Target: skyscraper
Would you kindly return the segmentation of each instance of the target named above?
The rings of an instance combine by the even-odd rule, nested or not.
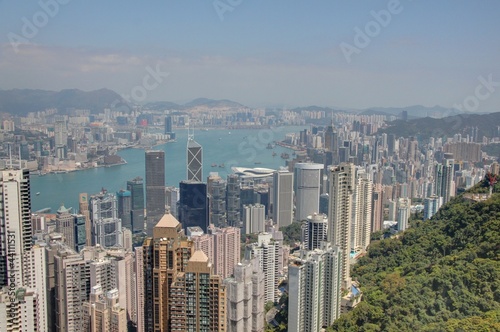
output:
[[[116,246],[123,246],[122,230],[121,221],[118,217],[117,206],[117,199],[115,195],[104,191],[90,197],[90,217],[92,225],[92,242],[94,245],[98,244],[105,248]]]
[[[131,194],[131,215],[132,231],[135,233],[144,231],[144,207],[145,209],[144,200],[144,182],[141,177],[137,177],[127,182],[127,189]]]
[[[79,213],[85,217],[86,242],[87,247],[92,245],[92,225],[90,219],[90,213],[89,208],[88,197],[87,193],[80,193],[79,196]]]
[[[299,256],[291,261],[288,270],[289,307],[288,312],[288,331],[295,332],[300,332],[304,331],[313,332],[320,332],[325,328],[333,324],[334,320],[338,318],[340,314],[341,300],[341,281],[339,277],[341,270],[341,249],[337,247],[332,247],[328,242],[323,242],[321,248],[313,251],[301,250]]]
[[[145,155],[146,181],[146,213],[147,217],[146,226],[146,232],[148,236],[152,235],[153,228],[163,215],[165,211],[165,155],[164,151],[154,150],[146,151]]]
[[[340,165],[329,168],[330,196],[330,203],[328,216],[329,220],[328,231],[328,241],[334,246],[339,246],[342,254],[342,262],[341,267],[343,288],[346,289],[350,288],[350,263],[349,261],[351,249],[351,232],[352,210],[353,193],[355,189],[355,168],[353,164],[341,163]]]
[[[293,172],[277,171],[273,173],[273,221],[277,226],[278,228],[290,225],[293,220]]]
[[[122,221],[122,226],[132,230],[131,213],[132,209],[132,205],[131,192],[127,190],[121,190],[116,193],[117,198],[118,216]]]
[[[299,221],[306,220],[307,216],[311,215],[319,211],[320,182],[321,176],[321,172],[323,168],[323,164],[305,163],[296,163],[294,169],[294,186],[296,206],[295,220]]]
[[[321,214],[314,214],[307,217],[307,223],[303,224],[303,229],[302,240],[305,250],[312,250],[317,249],[321,247],[321,243],[327,241],[328,223],[328,216]]]
[[[354,207],[353,226],[351,244],[351,248],[357,251],[366,251],[367,248],[370,242],[372,219],[372,194],[373,184],[367,173],[358,170],[356,177],[356,185],[353,199]]]
[[[55,156],[60,159],[66,159],[67,149],[67,140],[68,134],[66,121],[62,116],[56,119],[54,127],[55,139]]]
[[[67,208],[63,205],[61,205],[56,214],[56,231],[63,234],[66,245],[75,250],[75,232],[74,217],[70,214],[71,208]]]
[[[227,227],[226,200],[226,181],[221,178],[217,173],[210,173],[207,182],[207,189],[209,197],[210,206],[209,211],[209,223],[214,225],[216,227]]]
[[[203,177],[202,170],[203,172],[202,163],[202,146],[194,140],[194,135],[188,136],[187,149],[187,180],[197,181],[199,182],[203,181]]]
[[[241,220],[240,211],[240,190],[239,177],[235,174],[231,174],[227,176],[226,209],[227,207],[227,222],[229,226],[234,226],[239,228]]]
[[[208,229],[208,205],[206,187],[205,183],[194,181],[180,181],[179,220],[185,230],[188,227],[199,226],[206,234]]]
[[[254,204],[250,205],[244,205],[243,210],[243,228],[244,234],[253,234],[263,232],[265,231],[265,206],[261,204]]]
[[[224,228],[216,228],[212,233],[214,247],[213,262],[214,269],[213,274],[220,275],[223,279],[232,275],[235,267],[240,260],[240,229],[236,227],[228,227]]]

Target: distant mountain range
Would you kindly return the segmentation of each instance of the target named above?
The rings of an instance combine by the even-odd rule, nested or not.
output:
[[[466,134],[469,133],[468,128],[477,127],[479,140],[483,136],[498,136],[498,126],[500,126],[500,112],[487,114],[463,114],[446,117],[438,119],[427,117],[406,121],[398,120],[391,122],[387,128],[381,129],[378,133],[394,134],[398,137],[406,137],[415,136],[421,139],[427,139],[430,137],[450,137],[458,133]]]
[[[9,113],[19,115],[25,115],[30,112],[42,111],[46,109],[57,108],[60,112],[65,113],[69,110],[74,109],[90,109],[93,113],[101,110],[112,105],[124,104],[128,103],[121,96],[112,90],[104,89],[86,92],[76,89],[63,90],[58,92],[53,91],[22,89],[16,89],[12,90],[0,90],[0,112]]]
[[[0,90],[0,112],[9,113],[19,115],[25,115],[30,112],[42,111],[46,109],[57,108],[62,114],[74,109],[89,109],[92,113],[100,112],[105,108],[119,109],[125,111],[130,110],[132,105],[115,91],[107,89],[94,90],[88,92],[76,89],[68,89],[57,92],[53,91],[22,89],[15,89],[11,90]],[[460,114],[458,110],[446,108],[440,106],[428,107],[419,105],[397,108],[391,108],[375,107],[363,110],[344,109],[311,105],[313,106],[297,107],[290,110],[294,112],[309,111],[323,111],[328,114],[343,112],[365,115],[390,115],[400,117],[403,111],[407,111],[409,119],[429,117],[434,118],[442,118],[447,116]],[[141,105],[145,109],[160,111],[166,110],[181,111],[219,109],[231,109],[250,108],[240,103],[226,99],[218,100],[203,98],[198,98],[183,104],[166,101],[151,102]]]

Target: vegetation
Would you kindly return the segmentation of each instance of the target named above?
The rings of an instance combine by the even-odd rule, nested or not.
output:
[[[292,247],[297,243],[301,241],[301,227],[302,223],[298,222],[292,222],[292,224],[279,228],[281,229],[279,230],[283,232],[284,240],[284,244],[289,245]]]
[[[364,299],[353,311],[340,317],[333,326],[334,331],[500,331],[500,194],[494,194],[489,200],[481,202],[473,202],[461,196],[455,198],[445,206],[429,221],[412,220],[411,226],[401,237],[372,242],[367,255],[359,260],[352,273],[353,278],[358,280],[364,293]],[[472,190],[483,191],[487,186],[484,182]]]
[[[498,143],[493,143],[495,144],[491,144],[483,146],[482,146],[481,150],[490,156],[500,158],[500,144]]]

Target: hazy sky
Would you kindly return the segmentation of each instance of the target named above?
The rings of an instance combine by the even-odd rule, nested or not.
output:
[[[0,89],[25,88],[56,90],[71,88],[91,90],[106,87],[122,94],[138,96],[140,91],[148,93],[144,96],[148,101],[163,100],[182,102],[199,97],[234,100],[250,106],[274,105],[287,107],[312,105],[360,108],[375,106],[396,107],[420,104],[428,106],[440,105],[446,107],[465,103],[470,111],[500,111],[500,75],[500,1],[427,1],[423,0],[379,1],[206,0],[200,1],[55,0],[28,1],[0,0]],[[149,73],[158,69],[165,74],[157,75],[157,80]]]

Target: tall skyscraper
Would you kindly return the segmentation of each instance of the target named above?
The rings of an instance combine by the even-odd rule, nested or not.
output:
[[[383,201],[383,191],[381,185],[378,183],[372,193],[372,225],[371,227],[373,233],[382,229],[383,217],[384,208]]]
[[[367,248],[370,242],[372,219],[372,195],[373,183],[369,178],[368,174],[363,171],[358,170],[356,177],[356,185],[353,198],[354,208],[353,224],[351,244],[351,248],[357,251],[366,251]]]
[[[104,191],[90,197],[90,217],[92,225],[92,241],[93,245],[99,244],[101,247],[107,248],[115,246],[123,246],[123,242],[121,221],[118,217],[117,206],[117,199],[115,195]]]
[[[188,227],[199,226],[206,234],[208,230],[208,205],[206,187],[205,183],[194,181],[181,181],[180,184],[179,219],[184,229]]]
[[[165,118],[165,122],[164,133],[170,135],[171,140],[172,139],[175,139],[175,134],[173,131],[173,121],[172,116],[166,116]]]
[[[212,233],[214,247],[213,264],[214,268],[213,273],[220,276],[224,279],[232,275],[235,267],[240,262],[240,229],[235,227],[228,227],[224,228],[216,228]]]
[[[55,156],[60,159],[66,159],[67,153],[67,141],[68,133],[66,121],[63,117],[58,117],[55,122],[54,129],[55,137],[54,135],[55,143]]]
[[[127,189],[131,194],[131,215],[132,231],[135,233],[142,232],[144,229],[144,210],[145,206],[144,201],[144,182],[141,177],[137,177],[127,182]]]
[[[317,249],[321,247],[321,243],[327,241],[328,223],[328,217],[323,214],[314,214],[307,217],[307,222],[302,225],[302,240],[305,250],[312,250]]]
[[[144,262],[144,254],[143,247],[135,247],[135,266],[136,288],[136,322],[137,332],[145,332],[145,315],[144,317],[145,309],[145,286],[144,273],[145,269]]]
[[[306,220],[308,216],[319,211],[320,181],[323,168],[323,164],[305,163],[296,163],[294,167],[294,186],[296,207],[295,220],[298,221]]]
[[[240,190],[239,177],[235,174],[231,174],[227,176],[226,209],[227,207],[227,222],[229,226],[240,227],[241,220],[240,209]]]
[[[146,151],[145,155],[146,181],[146,213],[147,217],[146,226],[146,232],[148,236],[152,235],[153,228],[163,215],[165,211],[165,155],[164,151],[154,150]]]
[[[216,227],[227,227],[226,190],[226,181],[221,178],[217,173],[211,173],[207,180],[207,190],[208,192],[210,205],[209,210],[209,223],[212,224]]]
[[[121,190],[116,193],[117,198],[118,216],[122,221],[122,226],[132,230],[131,214],[132,208],[132,203],[131,192],[127,190]]]
[[[88,194],[86,193],[80,193],[79,196],[79,214],[83,215],[85,218],[86,241],[86,246],[91,246],[92,244],[92,226],[90,218],[89,204],[88,199]]]
[[[233,332],[247,331],[256,332],[264,332],[264,304],[264,277],[263,273],[260,269],[258,259],[254,258],[250,260],[245,260],[234,267],[234,276],[223,280],[226,287],[227,299],[227,332]]]
[[[410,216],[411,210],[410,211],[411,205],[411,200],[408,198],[399,198],[397,204],[397,221],[398,229],[399,231],[403,231],[407,229],[409,227],[408,222]]]
[[[289,305],[288,314],[288,331],[299,332],[305,331],[316,332],[320,332],[325,328],[332,325],[335,319],[339,318],[341,303],[341,281],[339,277],[341,269],[341,249],[338,247],[332,247],[328,242],[323,242],[321,248],[313,251],[301,250],[300,256],[292,260],[289,265],[288,272]]]
[[[278,228],[290,225],[293,220],[293,172],[277,171],[273,173],[273,221],[277,226]]]
[[[244,205],[243,210],[243,228],[244,234],[253,234],[263,232],[265,231],[265,206],[261,204],[255,204],[251,205]]]
[[[171,186],[168,187],[167,186],[165,190],[166,194],[166,205],[169,209],[171,214],[175,217],[178,218],[178,207],[180,194],[179,193],[179,188]]]
[[[0,241],[0,287],[13,284],[19,287],[23,284],[23,278],[24,274],[23,269],[26,255],[32,246],[31,202],[30,195],[30,182],[28,170],[4,170],[0,172],[0,234],[2,234]]]
[[[436,214],[440,206],[440,201],[438,197],[434,195],[424,199],[424,220],[430,219],[435,214]]]
[[[328,241],[334,246],[339,246],[342,253],[342,262],[341,266],[343,289],[350,289],[350,263],[349,261],[351,249],[351,231],[352,211],[353,193],[355,189],[355,168],[353,164],[341,163],[340,165],[329,168],[330,195],[330,204],[328,216],[329,220],[328,231]]]
[[[203,177],[202,170],[203,172],[202,163],[202,146],[194,140],[194,135],[189,135],[187,145],[187,180],[202,182],[203,181]]]
[[[56,214],[56,232],[63,234],[66,245],[75,250],[75,221],[73,215],[69,212],[71,212],[71,208],[67,208],[63,205],[61,205]]]

